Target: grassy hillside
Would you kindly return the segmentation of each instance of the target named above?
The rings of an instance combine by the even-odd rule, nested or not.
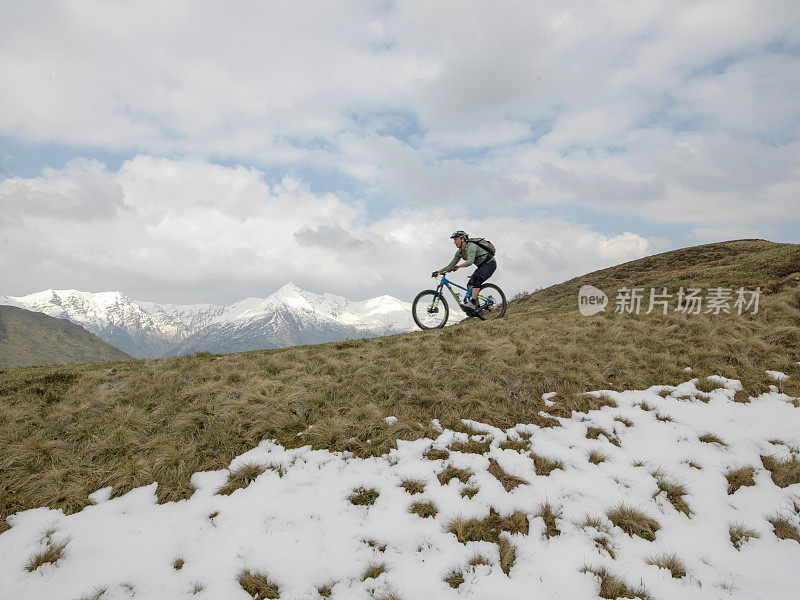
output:
[[[88,504],[87,494],[105,486],[114,485],[114,496],[156,480],[161,501],[188,497],[193,490],[188,478],[195,471],[225,468],[233,457],[271,437],[288,446],[306,444],[363,455],[384,454],[398,438],[408,439],[433,433],[428,429],[432,417],[453,428],[464,417],[506,428],[522,422],[556,427],[559,423],[546,415],[567,416],[574,410],[586,410],[608,400],[583,394],[592,390],[645,388],[655,384],[672,384],[713,374],[740,379],[747,390],[736,395],[741,403],[775,385],[796,398],[800,392],[800,246],[756,240],[741,240],[677,250],[609,268],[551,287],[512,303],[505,319],[497,322],[469,322],[444,330],[223,356],[204,354],[166,359],[44,368],[14,369],[0,373],[0,420],[1,518],[22,509],[45,505],[73,512]],[[614,289],[633,285],[662,287],[760,286],[763,292],[758,314],[613,314]],[[586,319],[577,312],[577,290],[586,282],[606,290],[613,301],[607,312]],[[766,368],[791,374],[788,381],[777,383],[766,378]],[[540,399],[544,392],[558,392],[550,407]],[[391,424],[383,419],[391,415],[399,418]]]
[[[120,360],[131,359],[129,355],[97,337],[78,325],[65,320],[15,307],[0,305],[0,368]]]

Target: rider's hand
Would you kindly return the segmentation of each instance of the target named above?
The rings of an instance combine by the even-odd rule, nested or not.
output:
[[[434,271],[431,276],[432,277],[436,277],[440,274],[439,271]]]

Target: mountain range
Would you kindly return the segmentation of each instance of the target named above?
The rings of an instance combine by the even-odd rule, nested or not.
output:
[[[68,320],[83,327],[108,343],[138,358],[155,358],[200,352],[225,353],[336,341],[352,338],[374,337],[409,331],[414,328],[410,304],[387,295],[361,301],[353,301],[329,293],[319,294],[303,290],[289,282],[267,298],[248,298],[229,305],[199,304],[186,305],[162,304],[134,300],[119,291],[94,293],[71,290],[47,290],[20,297],[0,296],[0,305],[9,305]]]

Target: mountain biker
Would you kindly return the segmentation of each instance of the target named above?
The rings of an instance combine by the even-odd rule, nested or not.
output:
[[[497,265],[493,254],[481,247],[477,242],[470,240],[468,234],[462,230],[458,230],[451,235],[457,250],[452,260],[447,266],[432,273],[434,277],[450,270],[468,267],[474,264],[478,267],[469,278],[468,285],[473,287],[471,297],[465,298],[461,305],[465,309],[473,311],[478,310],[478,294],[480,286],[495,272]],[[465,262],[459,265],[455,264],[462,258]]]

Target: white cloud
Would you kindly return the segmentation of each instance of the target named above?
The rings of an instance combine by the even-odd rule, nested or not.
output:
[[[196,161],[179,161],[138,156],[113,173],[90,162],[73,163],[63,170],[39,177],[0,183],[0,199],[17,214],[18,222],[0,221],[0,238],[11,242],[0,247],[0,263],[11,276],[4,279],[4,294],[22,294],[54,286],[94,290],[119,289],[142,299],[183,302],[230,301],[249,295],[265,295],[290,279],[313,290],[337,292],[354,298],[388,293],[408,298],[428,284],[428,273],[447,264],[455,251],[448,234],[460,227],[497,243],[499,268],[495,279],[510,292],[560,281],[587,271],[649,254],[650,242],[633,233],[610,237],[562,220],[502,217],[470,218],[441,209],[399,209],[378,220],[368,221],[363,209],[330,194],[314,195],[303,182],[286,178],[278,185],[268,185],[259,170],[223,167]],[[25,203],[33,189],[49,207],[63,202],[62,188],[89,175],[104,178],[106,189],[120,190],[125,209],[106,214],[103,220],[81,220]],[[92,187],[84,187],[72,197],[80,203],[97,201]]]

